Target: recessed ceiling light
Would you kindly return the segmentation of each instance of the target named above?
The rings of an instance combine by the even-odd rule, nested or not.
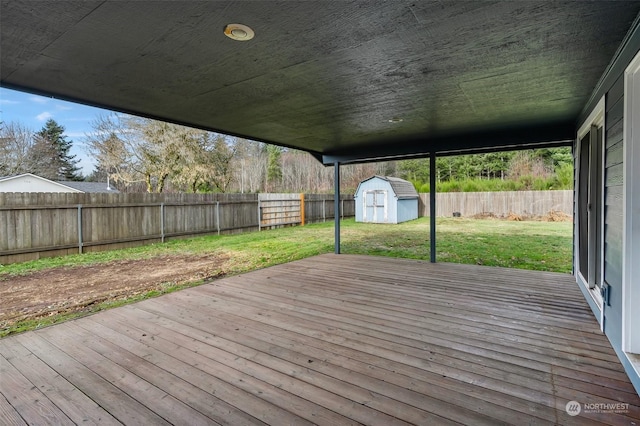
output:
[[[227,24],[224,29],[224,34],[228,37],[234,40],[239,41],[248,41],[252,39],[255,35],[253,30],[246,25],[238,24]]]
[[[403,122],[403,119],[399,117],[393,117],[388,120],[389,123],[398,123]]]

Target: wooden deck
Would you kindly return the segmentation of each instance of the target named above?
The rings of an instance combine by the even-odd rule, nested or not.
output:
[[[435,425],[458,424],[484,425],[511,424],[640,425],[640,400],[570,275],[351,255],[323,255],[230,278],[65,323],[0,340],[0,424],[223,424],[324,424]],[[624,413],[584,412],[573,418],[564,409],[569,400],[590,404],[629,403]]]

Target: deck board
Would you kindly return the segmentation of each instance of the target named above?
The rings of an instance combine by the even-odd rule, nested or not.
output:
[[[267,424],[372,424],[464,424],[483,425],[506,424],[640,424],[640,400],[572,278],[563,274],[352,255],[323,255],[225,279],[69,322],[0,340],[0,424],[58,423],[240,425]],[[624,413],[583,413],[576,417],[568,416],[564,407],[570,399],[585,403],[627,403],[630,409]]]

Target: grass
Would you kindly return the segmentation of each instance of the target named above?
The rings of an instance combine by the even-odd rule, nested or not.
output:
[[[0,265],[0,277],[7,274],[22,274],[59,267],[68,267],[106,263],[117,260],[132,260],[162,256],[217,253],[229,255],[233,260],[226,274],[235,274],[333,251],[333,222],[327,222],[299,227],[292,227],[260,232],[218,236],[206,236],[107,252],[98,252],[52,258],[47,258],[16,264]],[[572,249],[572,222],[552,222],[488,220],[457,218],[437,218],[437,261],[486,265],[571,273]],[[357,223],[352,219],[342,220],[342,253],[363,254],[428,260],[430,256],[429,247],[429,217],[395,225]]]
[[[564,222],[525,222],[455,218],[439,218],[437,222],[436,259],[441,262],[463,263],[524,269],[570,273],[572,269],[572,223]],[[356,253],[428,260],[430,256],[429,243],[429,218],[421,218],[417,220],[396,225],[356,224],[344,227],[342,248],[343,253]]]
[[[52,268],[102,264],[118,260],[130,260],[150,258],[159,256],[220,254],[229,257],[221,274],[232,275],[333,251],[333,222],[328,222],[268,231],[219,236],[207,236],[127,249],[43,259],[18,264],[0,265],[0,280],[9,279],[11,275],[29,273]],[[456,218],[438,218],[437,223],[437,261],[474,264],[570,273],[572,268],[572,222],[518,222]],[[429,260],[430,256],[429,245],[429,218],[420,219],[396,225],[370,224],[356,223],[352,218],[342,221],[342,253],[373,255]],[[67,312],[35,320],[22,321],[0,331],[0,336],[30,330],[106,309],[164,294],[203,283],[200,281],[177,285],[168,285],[159,290],[96,304],[80,312]]]

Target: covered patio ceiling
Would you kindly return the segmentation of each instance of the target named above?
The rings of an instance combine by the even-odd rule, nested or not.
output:
[[[1,82],[2,86],[187,125],[308,151],[325,163],[359,161],[430,153],[467,152],[511,146],[549,146],[564,144],[575,137],[576,124],[630,28],[637,25],[640,1],[485,2],[395,1],[156,1],[1,1],[0,20]],[[234,41],[223,34],[226,24],[247,24],[256,34],[251,41]]]

